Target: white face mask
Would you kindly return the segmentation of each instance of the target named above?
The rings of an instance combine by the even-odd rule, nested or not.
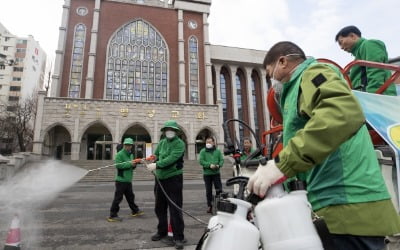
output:
[[[165,136],[169,139],[171,139],[176,136],[176,132],[174,131],[169,131],[171,130],[165,132]]]
[[[210,149],[214,146],[211,144],[207,143],[206,146],[207,149]]]
[[[275,76],[276,71],[279,60],[278,60],[275,65],[275,66],[271,79],[271,84],[275,91],[275,97],[274,95],[275,100],[278,104],[280,103],[280,99],[283,88],[283,83],[279,80],[276,79]],[[287,74],[290,75],[295,71],[298,66],[296,66]],[[289,54],[285,56],[302,56],[299,54]]]

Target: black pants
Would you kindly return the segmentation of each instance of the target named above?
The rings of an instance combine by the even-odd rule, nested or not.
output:
[[[182,211],[178,209],[168,201],[166,197],[162,191],[159,184],[156,179],[154,191],[155,195],[155,212],[157,216],[158,220],[158,224],[157,228],[159,235],[167,235],[168,231],[168,217],[167,212],[169,207],[170,218],[173,235],[174,240],[184,240],[184,222],[183,218]],[[180,175],[174,176],[164,180],[159,180],[166,193],[171,200],[180,208],[182,208],[183,198],[182,192],[183,188],[183,178],[182,174]]]
[[[383,250],[385,246],[384,241],[384,237],[361,236],[345,235],[331,234],[333,240],[336,246],[336,250]]]
[[[124,195],[125,195],[126,202],[127,200],[129,206],[132,211],[132,213],[136,213],[139,209],[137,205],[136,205],[134,201],[135,197],[132,187],[132,183],[124,182],[117,182],[116,180],[115,185],[116,190],[115,188],[114,198],[111,206],[110,213],[110,217],[114,217],[118,216],[118,213],[120,209],[119,205],[122,200]]]
[[[220,174],[219,173],[215,175],[203,175],[204,183],[205,181],[206,194],[207,202],[207,206],[210,207],[212,206],[212,186],[213,184],[217,195],[221,193],[222,191],[222,186]]]

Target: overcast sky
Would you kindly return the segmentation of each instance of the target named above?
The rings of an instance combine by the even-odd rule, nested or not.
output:
[[[304,49],[307,55],[319,58],[323,57],[331,59],[344,66],[352,60],[352,56],[346,52],[342,51],[335,42],[334,38],[339,29],[348,25],[355,25],[359,27],[364,37],[379,39],[385,42],[390,58],[400,56],[400,26],[398,21],[400,17],[400,0],[395,0],[212,0],[211,12],[209,17],[210,29],[210,40],[212,44],[263,50],[267,50],[278,41],[287,40],[294,42]],[[61,20],[63,0],[1,0],[0,11],[0,22],[12,33],[19,36],[33,35],[48,55],[50,59],[54,60]]]

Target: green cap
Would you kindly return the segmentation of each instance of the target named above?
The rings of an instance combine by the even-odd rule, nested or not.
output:
[[[131,138],[125,138],[123,144],[126,145],[133,145],[134,143],[133,139]]]
[[[161,132],[162,131],[167,128],[171,128],[178,131],[180,130],[176,121],[174,120],[170,120],[165,122],[163,127],[161,128]]]

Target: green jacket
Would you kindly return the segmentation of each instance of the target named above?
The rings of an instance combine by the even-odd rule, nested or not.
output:
[[[385,45],[382,41],[376,40],[369,40],[362,38],[360,38],[353,47],[351,51],[356,60],[364,60],[377,62],[384,63],[388,63],[388,56]],[[365,90],[366,92],[375,93],[391,75],[390,71],[382,69],[370,67],[366,67],[366,71],[367,85]],[[360,66],[355,65],[351,68],[349,76],[352,82],[352,88],[358,90],[364,91],[361,86],[362,82],[362,71]],[[396,96],[397,94],[395,84],[391,84],[383,93],[383,94]]]
[[[185,144],[179,137],[175,136],[174,138],[170,139],[165,138],[160,141],[156,149],[154,154],[155,154],[157,158],[156,167],[156,176],[161,180],[169,178],[183,173],[182,169],[177,169],[176,166],[177,161],[184,155],[185,149]]]
[[[223,155],[219,149],[214,147],[215,148],[211,149],[204,148],[200,151],[199,156],[200,154],[199,162],[200,164],[203,168],[203,175],[215,175],[220,173],[219,169],[223,166],[224,160]],[[210,168],[210,164],[219,165],[219,168],[213,169]]]
[[[318,63],[313,58],[309,58],[297,67],[289,82],[284,83],[281,101],[283,109],[283,143],[284,147],[279,156],[278,168],[288,177],[297,176],[307,183],[308,198],[317,214],[324,216],[331,233],[372,236],[378,236],[389,235],[400,232],[400,220],[393,207],[383,179],[369,135],[364,122],[364,118],[360,105],[348,87],[337,69],[330,65]]]
[[[255,151],[255,149],[251,148],[249,154],[246,154],[244,151],[240,158],[241,162],[242,162],[247,159],[249,155]],[[258,157],[254,159],[260,158]]]
[[[115,181],[122,182],[132,182],[133,175],[133,171],[134,167],[131,162],[134,157],[133,154],[132,154],[124,149],[121,149],[116,155],[115,160],[117,172],[115,177]]]

